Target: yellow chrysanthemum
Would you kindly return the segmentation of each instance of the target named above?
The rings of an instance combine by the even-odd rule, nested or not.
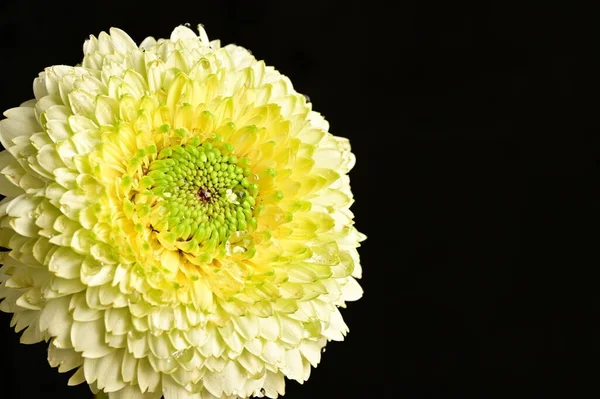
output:
[[[352,198],[347,174],[355,162],[348,140],[328,134],[328,124],[292,86],[288,78],[254,58],[246,49],[232,45],[221,48],[218,41],[210,42],[201,26],[199,36],[184,26],[175,29],[169,40],[148,38],[138,47],[124,31],[114,29],[85,41],[82,65],[49,67],[34,80],[35,99],[7,111],[0,125],[0,139],[6,151],[0,152],[0,192],[7,197],[0,202],[0,245],[9,249],[0,260],[0,309],[14,314],[12,322],[25,344],[49,339],[49,362],[63,372],[76,369],[69,384],[88,383],[94,392],[108,392],[110,398],[219,398],[276,397],[284,392],[284,376],[303,383],[317,364],[327,340],[342,340],[347,330],[338,309],[363,294],[356,280],[362,274],[356,249],[364,236],[353,227]]]

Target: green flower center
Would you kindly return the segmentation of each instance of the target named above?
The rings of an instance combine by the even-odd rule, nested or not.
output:
[[[179,241],[193,241],[200,243],[206,240],[214,240],[216,244],[225,242],[235,231],[247,231],[249,226],[256,227],[256,220],[253,215],[258,190],[258,186],[249,182],[248,177],[251,173],[248,159],[244,158],[239,159],[234,155],[230,155],[232,147],[225,143],[221,149],[208,142],[200,144],[199,140],[192,140],[184,145],[176,145],[163,149],[155,160],[150,164],[148,172],[141,183],[154,194],[154,199],[150,205],[153,218],[152,229],[159,232],[169,232],[170,238]]]

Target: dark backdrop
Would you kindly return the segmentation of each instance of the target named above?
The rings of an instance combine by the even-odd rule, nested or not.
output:
[[[369,236],[361,249],[365,297],[342,311],[351,331],[344,343],[330,343],[320,365],[303,386],[289,382],[286,398],[444,398],[481,385],[488,397],[510,381],[529,381],[536,397],[549,397],[556,381],[568,381],[574,389],[598,375],[600,303],[594,271],[598,266],[598,99],[599,86],[593,11],[549,5],[525,7],[504,2],[485,2],[475,5],[447,2],[446,6],[426,1],[388,2],[274,1],[168,2],[161,4],[110,0],[82,3],[3,0],[0,4],[0,108],[4,110],[32,97],[31,81],[46,65],[79,63],[84,39],[114,25],[127,31],[138,43],[146,36],[167,37],[176,25],[204,23],[210,37],[244,46],[291,78],[297,90],[310,96],[315,108],[329,119],[332,133],[350,138],[358,163],[351,173],[357,227]],[[2,398],[88,397],[86,386],[66,387],[67,377],[46,365],[45,345],[23,346],[8,326],[10,316],[1,314]],[[455,389],[430,390],[449,381],[459,386]],[[522,397],[516,387],[510,397]]]

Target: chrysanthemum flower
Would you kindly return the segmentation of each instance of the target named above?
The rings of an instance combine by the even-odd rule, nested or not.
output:
[[[0,152],[0,193],[6,196],[0,203],[0,245],[9,249],[1,259],[0,284],[1,311],[14,313],[12,321],[24,344],[49,340],[49,362],[63,372],[75,369],[69,384],[88,383],[93,392],[105,391],[112,398],[219,398],[276,397],[284,393],[284,376],[303,383],[319,362],[323,348],[329,340],[342,340],[348,330],[338,309],[363,294],[356,280],[362,274],[356,249],[364,238],[353,226],[353,216],[349,209],[353,199],[347,174],[355,162],[348,140],[328,133],[328,124],[294,88],[287,78],[240,47],[210,42],[201,26],[199,35],[180,25],[167,40],[145,39],[139,47],[122,30],[114,29],[86,41],[81,65],[48,67],[34,82],[35,99],[5,112],[6,119],[0,122],[0,139],[6,151]]]

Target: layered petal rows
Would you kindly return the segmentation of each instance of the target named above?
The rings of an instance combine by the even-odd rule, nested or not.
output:
[[[114,28],[86,41],[81,65],[47,67],[34,82],[34,99],[5,112],[6,119],[0,121],[0,195],[0,245],[10,250],[0,254],[0,310],[13,313],[12,323],[24,343],[49,342],[48,361],[61,372],[75,370],[69,384],[88,383],[93,392],[104,391],[111,398],[222,398],[275,397],[284,394],[284,376],[303,383],[318,363],[327,341],[343,339],[348,330],[338,309],[361,297],[358,245],[365,237],[353,227],[352,195],[347,174],[355,162],[348,140],[328,133],[329,125],[293,87],[288,78],[256,59],[246,49],[209,40],[201,26],[198,34],[181,25],[166,39],[147,38],[138,47],[126,33]]]

